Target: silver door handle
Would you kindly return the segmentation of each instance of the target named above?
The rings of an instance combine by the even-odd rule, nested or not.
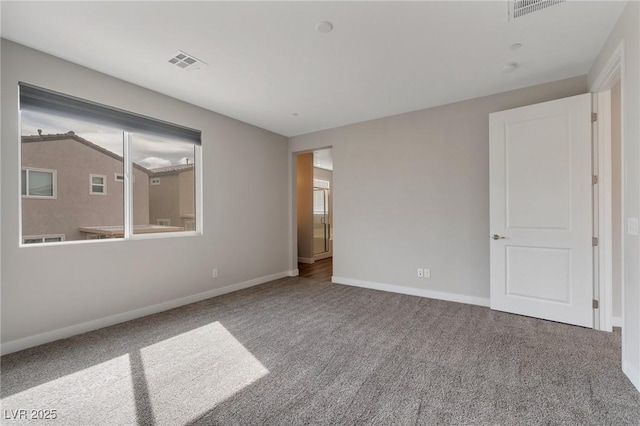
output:
[[[506,237],[502,236],[497,235],[499,234],[495,234],[491,237],[493,240],[506,239]]]

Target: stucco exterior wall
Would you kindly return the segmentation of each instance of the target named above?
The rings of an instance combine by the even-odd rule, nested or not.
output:
[[[46,140],[40,142],[28,142],[22,144],[22,168],[54,169],[57,174],[57,197],[53,199],[40,199],[22,198],[22,236],[64,234],[66,241],[85,239],[85,235],[79,231],[78,227],[107,226],[123,226],[123,182],[115,180],[115,174],[123,172],[123,162],[72,139]],[[143,171],[134,168],[134,224],[147,224],[149,220],[148,177]],[[106,194],[90,194],[90,174],[106,176]]]
[[[175,226],[182,227],[188,230],[184,221],[195,219],[195,191],[194,168],[182,171],[178,171],[173,174],[164,174],[160,176],[151,176],[150,179],[158,179],[160,183],[149,186],[149,200],[150,224],[157,224],[157,219],[170,219],[170,225]]]
[[[179,208],[178,204],[179,198],[179,180],[177,175],[169,175],[156,178],[160,180],[159,184],[149,186],[149,200],[150,224],[157,224],[157,219],[170,219],[170,226],[182,226],[179,215]]]
[[[195,189],[194,182],[195,184],[194,168],[183,172],[178,175],[179,179],[179,213],[181,221],[181,226],[185,226],[185,220],[193,220],[195,217]]]

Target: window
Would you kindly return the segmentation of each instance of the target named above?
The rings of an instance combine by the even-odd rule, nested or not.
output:
[[[195,231],[196,227],[195,220],[185,220],[184,222],[186,232],[187,231]]]
[[[23,244],[34,244],[41,243],[60,242],[65,240],[64,235],[44,235],[42,236],[29,236],[23,237]]]
[[[313,198],[313,210],[314,214],[318,214],[325,215],[328,211],[328,190],[320,188],[315,188]]]
[[[176,139],[137,135],[131,135],[131,155],[134,162],[147,170],[149,177],[149,188],[137,184],[133,186],[133,196],[134,200],[133,211],[134,217],[141,214],[141,210],[148,208],[142,203],[135,204],[135,201],[147,196],[149,216],[157,218],[180,218],[184,217],[195,218],[196,209],[196,177],[194,160],[197,154],[193,143]],[[132,229],[134,234],[142,234],[176,232],[186,231],[180,224],[180,219],[174,219],[173,225],[169,219],[157,219],[157,223],[160,227],[146,229],[141,227]]]
[[[23,197],[34,198],[56,198],[56,171],[54,170],[27,168],[23,168],[21,175],[21,193]]]
[[[95,195],[107,195],[106,179],[106,175],[100,175],[90,174],[90,194]]]
[[[29,85],[20,82],[21,156],[22,214],[21,245],[62,241],[144,238],[146,234],[175,235],[181,232],[185,235],[194,235],[199,231],[196,218],[201,215],[200,178],[201,135],[199,131]],[[187,230],[181,226],[171,226],[171,218],[186,217],[194,218],[193,227]],[[107,182],[112,177],[123,185],[113,185],[109,189]],[[31,199],[46,198],[55,200],[46,203]],[[86,190],[88,175],[90,191]]]
[[[330,187],[330,182],[326,180],[318,179],[314,179],[314,187],[329,189]]]

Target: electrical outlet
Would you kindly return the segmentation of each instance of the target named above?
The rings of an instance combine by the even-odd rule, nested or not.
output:
[[[420,277],[424,277],[424,272],[422,268],[418,268],[417,271],[417,276]]]
[[[218,278],[219,274],[218,268],[214,268],[212,271],[212,277],[214,278]]]
[[[628,234],[634,236],[638,236],[639,234],[639,218],[635,217],[629,217],[628,220]]]
[[[430,269],[426,268],[424,270],[424,277],[427,278],[431,278],[431,273]]]

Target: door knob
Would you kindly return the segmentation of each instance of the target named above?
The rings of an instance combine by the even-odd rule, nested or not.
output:
[[[495,240],[504,239],[506,239],[506,237],[502,236],[497,235],[499,234],[494,234],[491,238]]]

